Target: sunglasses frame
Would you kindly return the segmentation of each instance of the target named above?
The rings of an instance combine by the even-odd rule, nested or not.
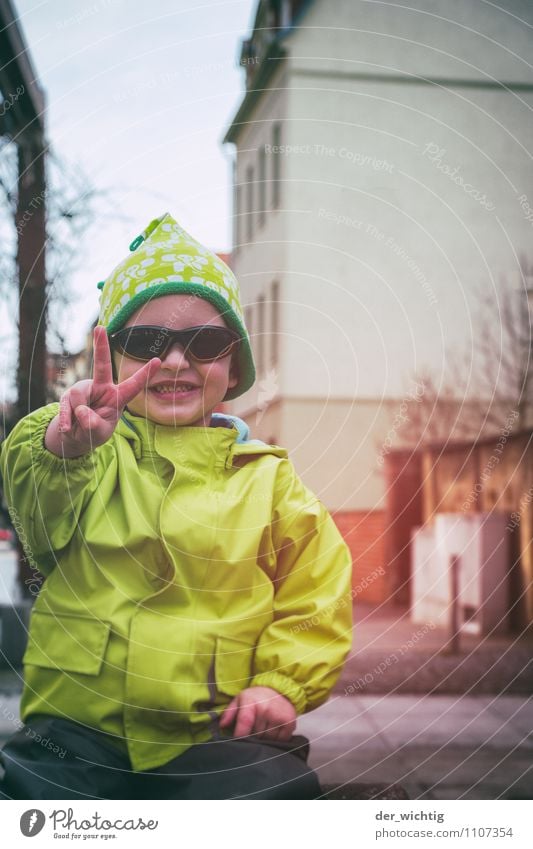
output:
[[[202,325],[180,330],[171,330],[167,327],[155,325],[139,325],[130,327],[122,328],[109,336],[110,345],[122,355],[137,361],[147,362],[153,357],[163,358],[167,353],[170,347],[177,342],[183,347],[184,353],[188,353],[195,361],[208,363],[221,359],[231,354],[241,338],[236,332],[228,328],[211,325]],[[202,358],[195,356],[193,352],[189,350],[190,346],[198,332],[206,329],[223,331],[233,337],[227,348],[221,353],[214,357]],[[149,356],[145,358],[133,356],[124,349],[120,342],[120,336],[136,330],[144,330],[157,331],[156,337],[158,341],[151,346]]]

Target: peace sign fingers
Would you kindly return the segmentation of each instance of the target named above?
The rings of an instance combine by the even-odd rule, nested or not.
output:
[[[93,361],[93,386],[95,390],[101,389],[113,383],[113,379],[111,353],[106,328],[102,326],[97,326],[94,328],[93,341],[94,352]]]

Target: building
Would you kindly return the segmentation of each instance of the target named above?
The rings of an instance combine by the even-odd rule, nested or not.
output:
[[[509,275],[522,284],[517,257],[530,251],[533,189],[527,139],[532,126],[533,72],[527,61],[532,41],[533,6],[520,0],[509,0],[498,6],[452,0],[444,10],[438,0],[421,0],[409,5],[358,0],[260,0],[251,35],[243,41],[240,62],[246,73],[246,91],[223,140],[234,146],[234,241],[231,264],[240,281],[259,374],[257,385],[231,407],[250,422],[256,436],[286,445],[301,475],[332,510],[354,553],[355,583],[384,561],[386,483],[379,455],[388,440],[398,445],[397,420],[423,389],[414,377],[427,366],[439,375],[451,347],[469,346],[469,392],[476,393],[475,315],[480,291],[497,298],[499,275]],[[384,598],[388,582],[376,581],[366,597]],[[501,356],[495,333],[495,357]]]
[[[412,600],[412,586],[415,569],[431,574],[430,564],[417,564],[413,542],[413,531],[420,526],[430,533],[438,516],[463,518],[479,517],[483,523],[500,516],[505,529],[505,577],[496,593],[501,602],[507,600],[509,629],[519,632],[533,623],[533,554],[531,544],[533,533],[533,430],[514,430],[511,416],[506,427],[491,439],[451,444],[433,443],[414,451],[394,450],[384,459],[387,483],[386,530],[385,548],[389,562],[394,565],[396,585],[393,589],[404,601]],[[424,575],[417,575],[418,583],[423,583]],[[453,544],[451,529],[447,545]]]
[[[80,380],[89,378],[91,374],[89,340],[88,338],[87,346],[76,353],[69,353],[63,354],[48,352],[47,357],[47,403],[59,401],[62,394],[76,382]]]

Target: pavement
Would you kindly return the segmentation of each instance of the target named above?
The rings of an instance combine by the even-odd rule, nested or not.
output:
[[[533,799],[533,699],[517,696],[456,696],[362,695],[346,697],[334,695],[327,704],[298,720],[298,731],[311,740],[310,764],[316,770],[322,785],[349,785],[353,783],[400,784],[412,799]]]
[[[500,694],[530,696],[533,692],[533,632],[531,628],[518,632],[493,633],[484,635],[461,631],[459,635],[459,649],[456,653],[450,652],[450,634],[446,628],[436,626],[433,622],[413,623],[408,607],[391,604],[373,605],[359,603],[354,606],[353,648],[343,668],[337,689],[347,695],[370,694],[496,695]]]
[[[322,785],[347,785],[357,783],[400,784],[412,799],[533,799],[533,636],[530,629],[521,633],[501,633],[482,636],[471,632],[459,634],[459,651],[451,654],[448,630],[428,623],[412,623],[408,609],[390,604],[372,605],[357,603],[354,609],[354,644],[332,696],[325,705],[299,719],[298,730],[311,740],[311,764],[318,772]]]
[[[299,719],[297,731],[311,740],[310,764],[316,769],[322,784],[346,790],[347,799],[354,784],[400,784],[412,799],[533,799],[533,640],[530,633],[489,636],[461,635],[460,653],[452,655],[447,652],[448,636],[445,630],[412,623],[407,610],[391,606],[357,605],[355,609],[354,647],[332,696],[326,704]],[[16,729],[20,683],[19,673],[0,669],[0,745]]]

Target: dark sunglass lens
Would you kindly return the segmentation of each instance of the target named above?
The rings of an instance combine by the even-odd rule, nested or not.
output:
[[[195,333],[188,347],[191,353],[196,359],[203,360],[212,360],[221,357],[228,351],[235,340],[235,336],[229,331],[224,328],[214,328],[205,327]]]
[[[135,359],[148,360],[156,356],[160,356],[160,352],[162,347],[157,328],[132,328],[122,332],[118,338],[119,344],[125,354]]]
[[[170,346],[175,342],[184,346],[190,353],[193,358],[202,361],[211,361],[221,357],[227,355],[238,338],[236,334],[226,328],[214,327],[202,327],[173,332],[165,328],[148,326],[142,327],[137,326],[119,331],[113,338],[113,345],[124,354],[132,358],[145,361],[155,357],[163,357]]]

